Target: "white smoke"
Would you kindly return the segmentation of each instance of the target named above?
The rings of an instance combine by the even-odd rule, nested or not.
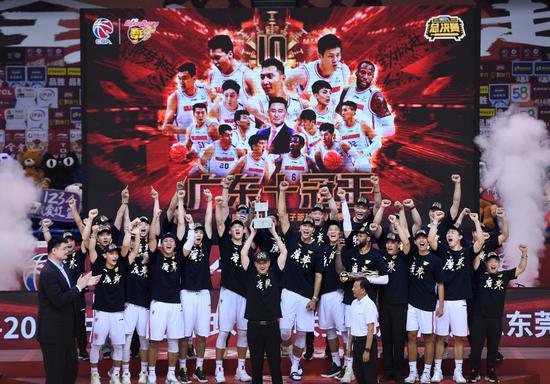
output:
[[[10,158],[0,160],[0,266],[0,290],[20,289],[22,272],[35,252],[36,240],[32,234],[32,227],[28,214],[32,204],[39,199],[40,193],[38,189],[30,178],[26,177],[20,164],[14,160]]]
[[[491,121],[490,129],[475,139],[482,152],[481,160],[487,165],[481,181],[484,187],[496,190],[499,197],[499,202],[505,209],[510,225],[510,236],[504,247],[507,265],[514,268],[519,264],[520,256],[518,245],[523,243],[529,246],[529,256],[527,269],[517,281],[526,286],[536,286],[539,272],[539,259],[543,256],[545,223],[544,218],[544,199],[545,170],[550,164],[550,139],[545,123],[522,113],[509,112],[498,116]]]

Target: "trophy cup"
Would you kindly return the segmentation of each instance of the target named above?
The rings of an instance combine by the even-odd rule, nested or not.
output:
[[[267,229],[271,228],[273,224],[272,220],[268,217],[267,213],[268,209],[268,202],[255,202],[255,217],[253,220],[253,227],[256,229]]]

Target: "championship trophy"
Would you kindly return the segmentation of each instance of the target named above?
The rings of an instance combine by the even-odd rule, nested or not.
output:
[[[253,227],[256,229],[268,229],[272,227],[273,223],[271,219],[267,216],[268,208],[268,202],[255,202],[255,217],[253,220]]]

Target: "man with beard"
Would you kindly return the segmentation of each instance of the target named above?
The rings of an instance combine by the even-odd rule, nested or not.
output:
[[[213,120],[207,119],[207,114],[208,108],[206,103],[198,103],[193,105],[193,111],[194,121],[190,126],[187,132],[185,144],[187,150],[189,154],[200,158],[203,154],[207,146],[219,137],[218,130],[218,123]],[[183,145],[183,140],[179,142]]]
[[[442,264],[440,258],[430,252],[427,233],[424,229],[420,229],[415,234],[414,246],[411,250],[411,254],[414,258],[409,271],[409,296],[407,314],[406,329],[408,333],[408,344],[409,376],[405,379],[405,383],[414,383],[420,380],[421,383],[431,383],[430,375],[434,352],[434,328],[433,324],[434,312],[437,317],[442,317],[444,309],[444,292]],[[417,368],[417,335],[419,330],[422,334],[425,344],[425,360],[424,371],[419,379]],[[438,305],[436,310],[436,301]]]
[[[267,138],[268,153],[278,155],[289,152],[289,145],[290,139],[295,132],[293,129],[286,125],[285,121],[287,114],[287,104],[285,98],[280,97],[269,98],[268,118],[269,116],[269,126],[258,131],[258,134]]]
[[[244,152],[236,149],[232,142],[232,128],[227,124],[221,124],[218,129],[220,139],[215,141],[206,147],[197,165],[197,170],[202,173],[211,174],[220,177],[226,176],[236,163],[240,157],[244,156]]]
[[[306,342],[306,333],[314,331],[314,311],[318,303],[322,280],[323,262],[323,252],[312,237],[315,227],[312,217],[306,217],[302,222],[299,229],[299,233],[291,229],[288,214],[286,208],[286,192],[290,184],[286,181],[282,181],[279,186],[278,215],[289,256],[286,263],[281,298],[282,319],[280,323],[282,343],[284,347],[289,347],[292,343],[291,337],[293,328],[296,328],[296,336],[292,350],[289,355],[291,361],[290,378],[294,381],[301,381],[303,370],[300,365],[300,361]]]
[[[215,214],[217,231],[220,238],[219,246],[220,250],[221,278],[221,286],[217,312],[219,319],[219,332],[216,342],[216,358],[215,379],[217,383],[225,383],[225,377],[223,363],[223,358],[228,336],[235,326],[238,334],[237,345],[238,364],[235,379],[242,381],[250,381],[251,377],[247,373],[245,367],[246,352],[248,346],[246,337],[247,327],[247,322],[244,316],[246,304],[246,275],[241,264],[241,250],[243,246],[245,231],[245,223],[239,219],[231,219],[227,210],[227,190],[231,179],[227,177],[222,181],[224,195],[215,197],[216,209]]]
[[[261,63],[260,83],[264,93],[260,93],[247,101],[245,105],[247,110],[252,114],[260,121],[264,123],[269,123],[268,111],[270,98],[278,97],[282,98],[286,101],[287,111],[285,122],[290,128],[295,128],[298,117],[307,103],[299,98],[288,95],[285,88],[285,69],[282,62],[274,58],[269,58]]]
[[[477,213],[470,213],[469,216],[475,226],[477,239],[471,246],[463,247],[463,234],[460,228],[452,226],[447,229],[446,240],[439,244],[436,238],[437,227],[444,216],[444,212],[436,212],[428,238],[431,249],[441,258],[443,265],[443,273],[445,284],[445,296],[443,316],[437,318],[435,323],[436,339],[434,373],[431,379],[432,382],[441,382],[443,378],[441,365],[444,349],[444,338],[449,335],[449,328],[454,338],[455,369],[452,379],[457,383],[467,383],[462,373],[462,367],[464,351],[464,340],[468,333],[467,308],[467,300],[471,299],[473,291],[471,277],[473,273],[472,267],[475,256],[480,252],[485,241]]]
[[[229,172],[230,175],[239,174],[241,173],[247,176],[258,177],[260,178],[260,183],[267,183],[269,180],[270,170],[269,163],[264,156],[266,145],[266,141],[265,137],[255,134],[249,138],[249,145],[251,149],[250,153],[240,158],[239,160]]]
[[[314,172],[312,173],[318,172],[315,162],[301,151],[305,144],[305,140],[303,136],[299,134],[293,134],[290,139],[289,146],[290,152],[282,154],[275,162],[275,169],[274,176],[280,173],[285,175],[287,180],[292,184],[300,184],[301,180],[301,176],[303,173]]]
[[[366,278],[370,284],[379,285],[383,285],[388,283],[388,274],[384,260],[380,252],[372,247],[373,236],[368,227],[368,224],[364,224],[357,232],[355,244],[351,245],[348,241],[348,245],[341,253],[337,252],[336,267],[341,280],[344,284],[344,297],[343,301],[345,310],[344,315],[347,332],[346,336],[343,340],[347,343],[345,364],[337,377],[341,382],[350,383],[352,379],[352,371],[353,361],[347,338],[349,337],[349,329],[351,326],[351,304],[353,300],[353,291],[352,293],[353,282],[358,279]],[[377,302],[378,289],[373,286],[368,289],[368,294],[371,300],[375,303]]]
[[[340,100],[340,104],[338,110],[340,110],[343,102],[348,101],[354,102],[359,110],[359,119],[364,121],[378,134],[383,137],[391,136],[395,134],[395,130],[394,117],[383,94],[380,89],[373,84],[376,76],[376,68],[374,64],[367,60],[359,62],[356,72],[356,83],[343,91]]]

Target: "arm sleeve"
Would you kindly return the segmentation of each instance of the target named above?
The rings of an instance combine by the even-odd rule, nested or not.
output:
[[[187,227],[189,228],[188,230],[187,237],[186,241],[183,246],[183,249],[189,251],[192,249],[194,243],[195,237],[195,235],[194,224],[191,224]]]
[[[341,208],[343,216],[343,230],[346,231],[350,231],[352,230],[351,217],[350,213],[349,208],[345,199],[342,203],[342,208]]]
[[[372,284],[383,285],[388,284],[389,280],[389,278],[387,274],[384,274],[386,275],[375,277],[367,277],[367,280]]]

